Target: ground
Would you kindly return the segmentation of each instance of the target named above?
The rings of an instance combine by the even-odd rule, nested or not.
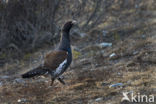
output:
[[[77,50],[74,50],[74,54],[75,54],[73,62],[71,66],[65,74],[64,74],[66,85],[62,85],[56,80],[53,86],[50,86],[50,78],[38,77],[34,79],[29,79],[27,80],[20,78],[20,74],[27,71],[31,68],[35,66],[38,62],[34,61],[40,56],[43,56],[39,52],[33,53],[32,57],[33,63],[29,64],[30,58],[27,58],[18,62],[18,66],[14,63],[3,67],[3,71],[1,72],[0,83],[0,102],[3,104],[14,104],[18,103],[33,104],[124,104],[129,103],[121,100],[123,96],[121,92],[134,92],[135,94],[152,95],[156,95],[156,75],[155,71],[156,67],[156,38],[155,31],[148,30],[146,26],[142,28],[134,31],[129,35],[124,34],[121,39],[117,39],[113,35],[109,37],[109,33],[117,33],[118,30],[109,31],[108,36],[103,38],[105,39],[112,40],[112,46],[105,47],[101,47],[97,44],[96,46],[94,42],[99,38],[97,32],[92,32],[88,33],[90,37],[86,36],[74,43],[73,45],[79,44],[76,46]],[[148,31],[148,35],[141,34],[139,32],[143,30]],[[109,87],[113,84],[116,84],[118,83],[123,84],[115,87]],[[50,50],[46,49],[45,54]],[[153,23],[149,26],[155,26]],[[38,59],[41,61],[42,58]],[[6,73],[6,75],[3,74]]]
[[[142,95],[154,95],[156,98],[156,32],[156,22],[155,18],[148,19],[148,14],[147,18],[139,19],[132,24],[134,25],[122,25],[117,28],[112,26],[105,29],[106,34],[102,32],[102,28],[101,27],[88,31],[86,36],[72,41],[73,53],[74,55],[72,64],[70,68],[63,74],[66,85],[62,85],[56,80],[53,86],[50,86],[50,77],[37,77],[33,79],[22,79],[20,75],[25,72],[42,63],[43,58],[45,54],[54,49],[54,46],[41,49],[34,53],[26,54],[23,59],[19,60],[12,60],[0,68],[0,104],[136,104],[131,102],[121,101],[123,97],[123,92],[127,92]],[[109,46],[105,47],[103,43],[104,42],[112,43]],[[156,16],[153,9],[152,15]],[[141,104],[145,103],[145,101],[140,103]],[[146,104],[151,104],[148,101]]]

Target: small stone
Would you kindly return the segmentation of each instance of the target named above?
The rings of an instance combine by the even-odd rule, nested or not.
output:
[[[104,37],[107,35],[108,31],[104,30],[102,32]]]
[[[98,102],[102,100],[104,98],[99,98],[95,99],[96,102]]]
[[[46,83],[50,82],[46,80],[45,80]]]
[[[80,33],[81,38],[85,37],[87,34],[85,33]]]
[[[123,86],[123,83],[115,83],[117,84],[113,84],[108,87],[110,88],[115,87],[119,87],[118,86],[120,87]]]
[[[121,75],[121,73],[119,72],[116,74]]]
[[[100,85],[103,86],[108,86],[110,84],[105,82],[104,82]]]
[[[135,8],[139,8],[139,4],[138,6],[136,3]]]
[[[112,45],[112,43],[108,43],[104,42],[96,45],[99,46],[101,48],[107,47],[111,47]]]
[[[127,84],[131,84],[131,83],[130,79],[128,82],[127,80]]]
[[[24,83],[25,81],[24,80],[20,78],[16,78],[14,82],[15,83]]]
[[[142,34],[142,37],[143,39],[146,38],[146,35]]]
[[[10,77],[8,76],[4,75],[6,76],[1,76],[0,78],[4,79],[8,79]]]
[[[0,86],[4,85],[2,84],[4,83],[0,82]]]
[[[19,98],[17,102],[21,102],[21,98],[20,100]]]
[[[134,55],[138,54],[138,51],[134,51],[133,54]]]
[[[114,53],[110,54],[109,58],[110,57],[111,58],[117,56],[115,55],[117,54]]]
[[[24,102],[28,101],[24,98],[20,98],[22,99],[18,99],[17,102]]]

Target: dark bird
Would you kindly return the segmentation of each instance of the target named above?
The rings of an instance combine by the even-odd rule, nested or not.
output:
[[[76,21],[67,21],[69,22],[65,23],[62,29],[61,37],[59,45],[57,49],[46,55],[45,60],[44,58],[44,63],[41,65],[29,71],[22,75],[22,78],[30,78],[36,76],[44,75],[46,74],[50,74],[51,76],[51,86],[56,78],[57,79],[63,84],[65,84],[65,83],[61,77],[61,76],[66,70],[68,68],[72,61],[72,54],[70,42],[70,34],[69,34],[71,29],[76,23]]]

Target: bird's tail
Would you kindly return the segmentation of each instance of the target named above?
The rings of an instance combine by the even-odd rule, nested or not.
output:
[[[33,69],[23,74],[22,73],[22,78],[30,78],[36,76],[43,75],[47,72],[49,72],[45,69],[42,69],[44,68],[40,66],[38,67]]]

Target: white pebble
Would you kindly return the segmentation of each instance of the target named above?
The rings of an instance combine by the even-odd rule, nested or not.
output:
[[[109,57],[111,58],[117,55],[114,53],[112,53]]]

